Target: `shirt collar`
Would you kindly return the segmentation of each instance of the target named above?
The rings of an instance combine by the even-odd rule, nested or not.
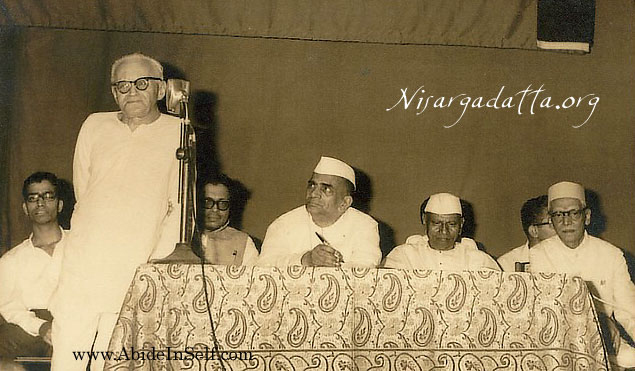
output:
[[[57,245],[63,242],[65,238],[66,231],[60,226],[58,226],[59,229],[61,233],[61,236],[59,241],[57,241],[56,245]],[[40,248],[35,246],[33,242],[33,233],[32,231],[28,238],[31,248],[36,249],[40,249]]]
[[[60,226],[58,226],[59,229],[61,233],[61,237],[59,242],[60,242],[64,239],[66,231]],[[33,232],[31,232],[28,238],[32,245],[33,237]]]
[[[587,242],[589,239],[586,229],[584,232],[583,238],[581,242],[577,247],[576,250],[578,249],[585,248],[588,244]]]
[[[210,231],[205,231],[206,233],[204,234],[216,234],[221,232],[226,229],[229,225],[230,220],[228,219],[225,224],[218,228],[214,230]]]
[[[580,252],[585,249],[588,244],[589,238],[588,234],[585,229],[584,233],[583,238],[579,245],[577,247],[573,248],[568,247],[560,238],[560,237],[556,235],[551,238],[554,238],[557,242],[558,240],[558,245],[563,248],[563,250],[567,252],[572,254],[576,254]]]
[[[427,235],[423,235],[423,244],[424,248],[433,252],[447,254],[452,253],[457,250],[457,246],[458,248],[460,244],[461,243],[455,242],[453,248],[448,250],[437,250],[432,248],[429,243],[429,238]]]
[[[304,205],[304,209],[308,218],[310,224],[313,230],[324,230],[336,227],[340,221],[344,219],[346,215],[348,215],[349,211],[351,207],[347,208],[343,214],[333,223],[330,225],[326,227],[321,227],[316,224],[313,220],[311,215],[306,208]]]

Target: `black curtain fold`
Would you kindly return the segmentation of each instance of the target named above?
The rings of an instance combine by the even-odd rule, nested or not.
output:
[[[16,92],[16,84],[15,80],[16,76],[15,66],[18,60],[16,53],[16,48],[18,43],[17,30],[13,27],[0,27],[0,50],[2,50],[2,62],[0,62],[0,103],[2,106],[0,109],[0,255],[11,241],[9,217],[10,212],[9,191],[10,168],[9,166],[10,142],[16,123],[13,119],[13,111],[12,109]]]
[[[0,10],[0,24],[33,27],[134,32],[146,32],[248,37],[402,44],[451,45],[530,49],[535,49],[536,21],[536,0],[398,0],[394,1],[372,0],[338,1],[319,0],[286,1],[270,0],[242,1],[218,1],[200,0],[161,2],[146,0],[129,1],[123,0],[55,1],[23,0],[18,2],[8,2]]]

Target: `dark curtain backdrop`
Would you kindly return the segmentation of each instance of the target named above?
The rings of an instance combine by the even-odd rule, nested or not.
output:
[[[280,1],[272,0],[234,1],[204,0],[168,1],[140,0],[101,0],[65,1],[22,0],[6,2],[0,9],[0,24],[77,29],[210,35],[236,35],[245,37],[281,38],[382,43],[463,45],[508,48],[536,49],[536,28],[537,0],[354,0],[350,1],[306,0]],[[578,3],[592,3],[594,0],[574,0]]]
[[[302,203],[306,181],[321,154],[339,157],[359,169],[366,179],[364,208],[391,232],[397,245],[419,230],[419,203],[434,192],[451,191],[471,203],[475,217],[475,237],[495,256],[524,242],[518,214],[524,200],[546,192],[548,185],[564,179],[582,183],[597,196],[593,233],[635,253],[634,138],[633,1],[598,2],[594,46],[588,56],[529,50],[469,47],[319,41],[181,34],[60,29],[3,25],[0,35],[2,100],[1,116],[2,176],[0,197],[3,221],[3,250],[24,239],[29,230],[20,208],[20,182],[34,170],[50,170],[71,181],[74,143],[82,121],[91,112],[116,109],[109,90],[109,68],[114,58],[139,50],[167,64],[170,75],[188,79],[192,82],[194,119],[202,138],[201,147],[207,158],[231,176],[241,181],[251,193],[243,214],[242,228],[261,240],[272,219]],[[544,84],[543,96],[552,96],[554,106],[568,98],[594,94],[600,99],[590,120],[580,128],[571,128],[587,119],[591,110],[588,97],[576,109],[536,109],[532,116],[526,102],[520,115],[516,109],[469,109],[455,126],[445,129],[461,115],[462,107],[455,102],[450,108],[429,108],[417,116],[417,97],[408,110],[401,105],[387,112],[401,98],[401,89],[408,89],[408,96],[421,86],[427,91],[421,96],[448,96],[495,97],[504,85],[501,101],[530,86],[537,88]]]

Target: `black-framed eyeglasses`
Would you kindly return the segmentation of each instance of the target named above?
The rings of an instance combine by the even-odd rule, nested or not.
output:
[[[566,211],[560,211],[550,212],[549,214],[553,221],[559,221],[557,222],[563,221],[565,217],[569,217],[573,220],[577,221],[581,219],[585,214],[586,208],[580,208],[582,209],[577,209]]]
[[[112,87],[113,85],[119,93],[124,94],[128,93],[131,89],[133,84],[137,90],[142,91],[146,90],[150,84],[151,80],[157,81],[161,81],[164,79],[156,77],[145,76],[137,79],[133,81],[127,80],[122,80],[112,83]]]
[[[206,209],[213,209],[215,205],[217,206],[218,210],[223,211],[225,211],[229,209],[230,205],[230,201],[225,199],[217,200],[215,200],[211,198],[205,198],[204,200],[203,207]]]
[[[41,199],[45,202],[50,202],[56,199],[57,199],[57,197],[56,193],[51,191],[46,191],[48,192],[40,193],[30,193],[26,196],[25,201],[28,203],[34,203],[38,202],[39,199]]]

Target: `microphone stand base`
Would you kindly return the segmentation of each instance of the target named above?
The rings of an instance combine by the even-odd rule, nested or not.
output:
[[[156,264],[179,263],[192,264],[196,264],[201,263],[201,258],[193,252],[193,251],[189,243],[177,243],[175,249],[171,254],[164,258],[160,259],[156,259],[150,260],[150,263]]]

